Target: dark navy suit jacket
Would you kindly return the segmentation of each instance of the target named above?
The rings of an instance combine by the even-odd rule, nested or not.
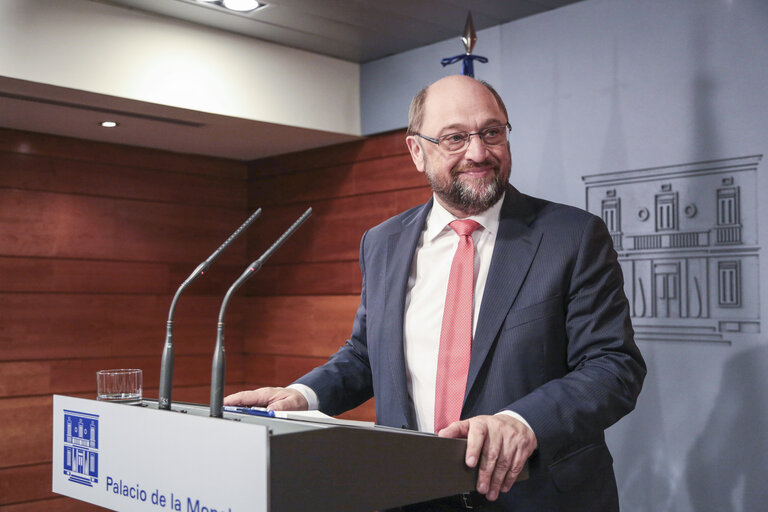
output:
[[[604,442],[604,430],[633,409],[645,375],[645,364],[634,342],[621,271],[607,229],[599,218],[582,210],[526,196],[509,185],[501,210],[499,228],[474,337],[462,419],[509,409],[523,415],[537,436],[538,448],[529,461],[530,479],[515,485],[495,503],[499,510],[582,511],[618,510],[611,456]],[[360,257],[363,280],[362,296],[349,341],[325,364],[298,380],[316,391],[322,412],[336,415],[375,396],[377,424],[415,429],[414,411],[407,389],[403,344],[404,303],[412,258],[432,204],[431,200],[370,229],[362,238]]]

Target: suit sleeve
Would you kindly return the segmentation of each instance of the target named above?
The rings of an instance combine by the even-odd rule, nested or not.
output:
[[[609,233],[600,219],[591,215],[585,224],[573,262],[570,274],[565,280],[566,296],[564,317],[567,340],[565,357],[568,371],[561,377],[551,380],[507,407],[522,415],[532,427],[537,437],[540,449],[549,452],[550,456],[565,448],[601,438],[603,431],[633,409],[644,379],[646,367],[634,340],[627,301],[623,289],[623,278]]]
[[[358,406],[373,396],[372,374],[368,354],[366,338],[366,274],[364,252],[367,231],[362,238],[360,252],[360,263],[362,278],[361,300],[354,319],[352,335],[340,349],[323,365],[316,368],[295,382],[309,386],[317,394],[321,411],[330,415],[336,415]]]

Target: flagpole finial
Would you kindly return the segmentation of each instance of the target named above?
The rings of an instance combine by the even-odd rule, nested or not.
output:
[[[464,31],[461,38],[465,49],[466,54],[471,54],[475,44],[477,40],[477,38],[473,22],[472,16],[470,11],[467,16],[465,24]]]
[[[487,63],[489,59],[471,53],[477,40],[476,34],[471,14],[469,11],[461,39],[465,49],[465,54],[458,55],[441,59],[442,67],[459,62],[462,62],[462,74],[467,76],[474,77],[474,70],[473,61],[477,60],[478,62]]]

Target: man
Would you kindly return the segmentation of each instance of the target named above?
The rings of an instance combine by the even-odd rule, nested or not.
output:
[[[411,106],[407,143],[417,171],[425,173],[434,192],[433,200],[382,223],[362,236],[360,256],[363,289],[350,340],[324,365],[310,372],[288,388],[266,388],[227,396],[225,404],[262,405],[276,410],[318,408],[329,414],[342,413],[375,395],[378,424],[437,432],[442,437],[467,437],[466,464],[478,468],[477,492],[471,496],[475,510],[586,511],[619,510],[611,457],[604,442],[604,430],[633,409],[645,374],[645,365],[633,339],[620,268],[605,225],[596,217],[581,210],[525,196],[508,184],[511,166],[506,108],[492,87],[465,76],[452,76],[439,80],[417,95]],[[412,510],[450,510],[457,502],[448,497]],[[514,483],[527,461],[531,478]],[[454,266],[469,268],[469,285],[460,270],[454,275]],[[455,264],[454,251],[472,258]],[[456,331],[465,348],[450,339]],[[458,393],[458,400],[445,399]]]

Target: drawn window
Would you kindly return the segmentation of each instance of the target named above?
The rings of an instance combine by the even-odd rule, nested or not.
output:
[[[670,193],[668,194],[660,194],[656,196],[656,230],[661,231],[676,230],[678,225],[677,218],[678,218],[677,205],[677,193]]]
[[[736,307],[740,306],[740,268],[739,261],[724,261],[718,263],[719,295],[719,305],[725,307]]]
[[[667,299],[672,300],[677,299],[677,274],[657,274],[657,299]]]
[[[732,188],[717,189],[717,225],[735,225],[739,224],[739,190],[737,186]]]
[[[620,212],[620,199],[616,198],[616,199],[603,200],[602,205],[602,218],[610,233],[617,233],[621,231]]]

